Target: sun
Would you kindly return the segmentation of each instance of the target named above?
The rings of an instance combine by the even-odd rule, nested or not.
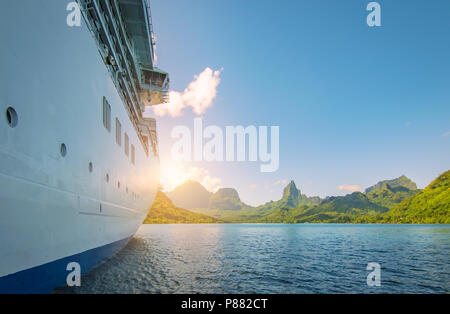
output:
[[[185,169],[182,164],[173,162],[169,162],[171,163],[161,164],[160,173],[160,182],[165,192],[166,191],[171,191],[177,186],[185,182],[188,178]]]

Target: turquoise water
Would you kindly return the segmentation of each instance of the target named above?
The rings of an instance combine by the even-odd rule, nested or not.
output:
[[[60,289],[59,293],[450,293],[450,225],[343,225],[321,224],[285,225],[275,224],[225,224],[221,225],[143,225],[127,247],[114,257],[83,276],[81,287]],[[369,287],[365,281],[369,272],[365,268],[370,261],[381,264],[381,287]]]

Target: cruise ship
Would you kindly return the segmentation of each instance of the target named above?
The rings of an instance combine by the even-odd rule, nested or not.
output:
[[[0,293],[51,293],[56,287],[65,286],[70,263],[77,262],[85,273],[123,248],[144,220],[154,200],[159,184],[159,164],[156,120],[145,116],[145,108],[168,101],[169,75],[155,66],[155,42],[152,27],[150,4],[148,0],[80,0],[76,1],[56,0],[5,0],[0,2],[0,277]],[[81,16],[77,26],[77,12]]]

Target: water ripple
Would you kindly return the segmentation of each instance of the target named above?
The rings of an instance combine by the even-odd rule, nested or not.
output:
[[[57,289],[56,293],[449,293],[450,281],[450,225],[437,226],[353,225],[243,225],[144,225],[126,247],[115,256],[83,276],[81,287]],[[366,267],[368,262],[377,262],[382,266],[381,287],[367,287],[366,280],[368,273]]]

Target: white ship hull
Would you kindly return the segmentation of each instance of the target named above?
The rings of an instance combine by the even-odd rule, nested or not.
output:
[[[15,0],[0,2],[0,272],[0,293],[33,293],[50,292],[57,286],[65,286],[68,262],[79,262],[83,273],[121,249],[134,234],[147,214],[155,197],[159,180],[159,161],[153,154],[146,154],[119,94],[100,56],[95,42],[84,21],[80,27],[69,27],[66,22],[68,0]],[[110,133],[103,124],[103,96],[111,106],[112,125]],[[135,148],[135,165],[131,161],[130,154],[124,154],[124,133]],[[10,106],[17,112],[18,124],[14,127],[9,126],[6,111]],[[122,146],[116,143],[114,122],[116,117],[121,122]],[[66,145],[66,156],[61,155],[61,144]]]

